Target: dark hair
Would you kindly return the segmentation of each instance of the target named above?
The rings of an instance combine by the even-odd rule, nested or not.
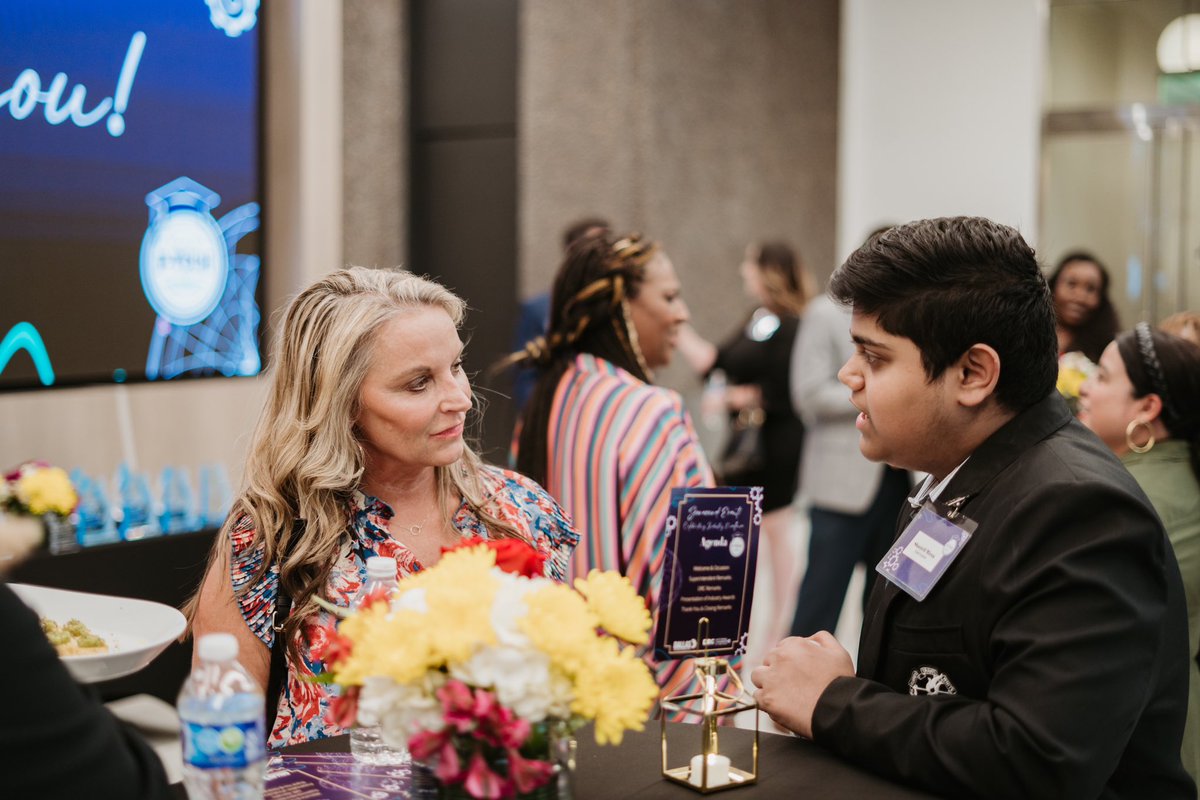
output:
[[[1068,253],[1061,258],[1050,275],[1049,282],[1052,298],[1058,282],[1067,266],[1076,262],[1090,262],[1096,266],[1101,276],[1100,297],[1100,304],[1083,323],[1070,329],[1072,336],[1071,350],[1078,350],[1094,362],[1098,362],[1103,351],[1116,335],[1120,327],[1116,311],[1109,297],[1110,276],[1108,270],[1094,254],[1084,250],[1077,250]]]
[[[527,344],[525,350],[509,363],[532,363],[538,370],[538,381],[524,413],[518,442],[517,469],[539,483],[545,484],[548,452],[548,430],[553,399],[560,381],[577,353],[587,353],[603,358],[646,382],[651,379],[640,360],[635,338],[631,336],[624,311],[624,300],[636,298],[644,278],[645,266],[657,250],[657,245],[633,233],[616,241],[609,232],[585,235],[571,244],[554,281],[547,334]]]
[[[830,295],[836,300],[874,318],[886,333],[911,339],[920,350],[926,374],[932,382],[977,342],[989,345],[999,354],[1002,366],[995,393],[998,401],[1009,410],[1020,411],[1042,400],[1055,387],[1057,372],[1056,341],[1050,292],[1033,251],[1017,230],[979,217],[952,217],[914,221],[871,236],[830,278]]]
[[[591,216],[575,220],[564,229],[563,236],[563,244],[564,250],[568,248],[576,241],[590,232],[595,231],[606,233],[610,231],[611,226],[607,219],[596,216]]]
[[[809,293],[802,278],[802,267],[794,250],[786,243],[778,240],[755,245],[756,255],[755,261],[761,271],[767,303],[773,312],[799,316],[807,301]]]
[[[1188,442],[1193,472],[1200,481],[1200,346],[1182,338],[1141,323],[1138,330],[1123,333],[1116,337],[1117,348],[1134,389],[1134,396],[1138,398],[1157,393],[1163,404],[1163,411],[1160,417],[1170,436]]]

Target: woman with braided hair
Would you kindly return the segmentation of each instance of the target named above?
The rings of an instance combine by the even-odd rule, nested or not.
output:
[[[1079,420],[1097,434],[1119,457],[1147,495],[1161,519],[1174,550],[1183,579],[1188,610],[1190,652],[1194,657],[1200,649],[1200,346],[1142,323],[1117,337],[1102,353],[1097,371],[1082,387]],[[1187,719],[1181,754],[1184,766],[1194,779],[1200,779],[1200,671],[1193,657],[1190,667],[1190,686]]]
[[[584,576],[591,569],[620,570],[656,611],[664,551],[663,538],[672,487],[713,486],[713,476],[681,397],[675,391],[652,385],[653,370],[669,364],[680,327],[689,317],[672,263],[657,245],[633,234],[618,239],[604,233],[584,237],[571,245],[553,285],[548,332],[510,359],[516,363],[533,363],[539,371],[538,382],[523,417],[517,444],[517,469],[544,486],[571,516],[582,538],[572,558],[571,575]],[[690,682],[693,672],[682,661],[655,664],[659,684],[671,693]]]

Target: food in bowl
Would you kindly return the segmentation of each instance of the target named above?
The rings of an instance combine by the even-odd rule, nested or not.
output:
[[[48,639],[60,656],[76,656],[101,654],[109,652],[108,643],[89,629],[86,624],[74,618],[61,625],[52,619],[41,617],[41,626]]]

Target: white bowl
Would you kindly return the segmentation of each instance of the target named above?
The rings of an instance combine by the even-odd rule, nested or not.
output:
[[[182,634],[186,626],[185,618],[177,609],[158,603],[143,600],[70,591],[26,584],[9,584],[19,598],[41,616],[50,618],[61,624],[72,618],[80,620],[108,643],[110,652],[92,655],[64,656],[62,660],[76,680],[85,683],[92,683],[120,677],[134,673],[145,667],[174,640]]]

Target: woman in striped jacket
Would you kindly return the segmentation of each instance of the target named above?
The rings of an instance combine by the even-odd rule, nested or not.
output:
[[[545,487],[570,515],[582,537],[571,566],[573,575],[584,576],[590,569],[617,570],[628,577],[656,614],[671,488],[713,485],[712,473],[680,394],[652,383],[654,369],[668,365],[676,345],[679,329],[689,316],[673,266],[661,248],[635,234],[616,239],[604,232],[579,239],[570,247],[553,285],[549,331],[533,341],[513,360],[535,364],[540,376],[518,433],[516,467]],[[669,694],[693,683],[690,662],[654,663],[660,685]]]

